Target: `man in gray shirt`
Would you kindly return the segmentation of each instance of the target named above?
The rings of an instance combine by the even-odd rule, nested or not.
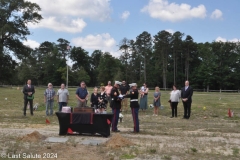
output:
[[[63,83],[62,82],[61,87],[57,92],[57,101],[59,105],[59,111],[61,111],[63,106],[67,106],[68,101],[69,97],[69,93],[68,89],[65,88],[65,84]]]

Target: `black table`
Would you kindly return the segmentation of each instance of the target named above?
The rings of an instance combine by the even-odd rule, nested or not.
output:
[[[92,122],[86,123],[83,122],[83,123],[75,121],[73,124],[73,115],[78,118],[82,118],[80,117],[85,113],[70,113],[56,112],[59,122],[59,135],[67,135],[69,127],[73,132],[78,132],[79,134],[88,133],[93,134],[97,133],[105,137],[108,137],[110,134],[110,128],[112,120],[113,114],[92,114],[91,121]]]

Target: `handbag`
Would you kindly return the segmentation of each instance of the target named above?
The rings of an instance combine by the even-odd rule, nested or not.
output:
[[[34,99],[34,94],[30,95],[32,96],[27,96],[27,99],[32,100]]]
[[[170,104],[171,109],[172,109],[172,105],[171,100],[168,100],[168,101]]]

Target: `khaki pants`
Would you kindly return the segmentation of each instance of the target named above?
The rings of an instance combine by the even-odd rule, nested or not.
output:
[[[126,98],[122,100],[122,110],[127,111],[128,111],[128,99]]]
[[[79,100],[78,99],[77,107],[85,107],[86,105],[86,100],[83,102],[82,102]]]
[[[111,96],[107,96],[106,99],[108,102],[108,104],[106,106],[107,108],[110,108],[111,100]],[[108,106],[109,106],[110,107],[108,107]]]

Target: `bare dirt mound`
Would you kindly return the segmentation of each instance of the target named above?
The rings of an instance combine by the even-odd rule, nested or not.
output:
[[[123,137],[119,134],[115,134],[106,142],[106,146],[110,148],[116,148],[128,146],[134,145],[134,143],[129,140],[128,139]]]
[[[35,142],[43,140],[45,140],[47,137],[41,134],[37,131],[35,131],[31,133],[21,137],[18,137],[18,140],[24,141]]]

